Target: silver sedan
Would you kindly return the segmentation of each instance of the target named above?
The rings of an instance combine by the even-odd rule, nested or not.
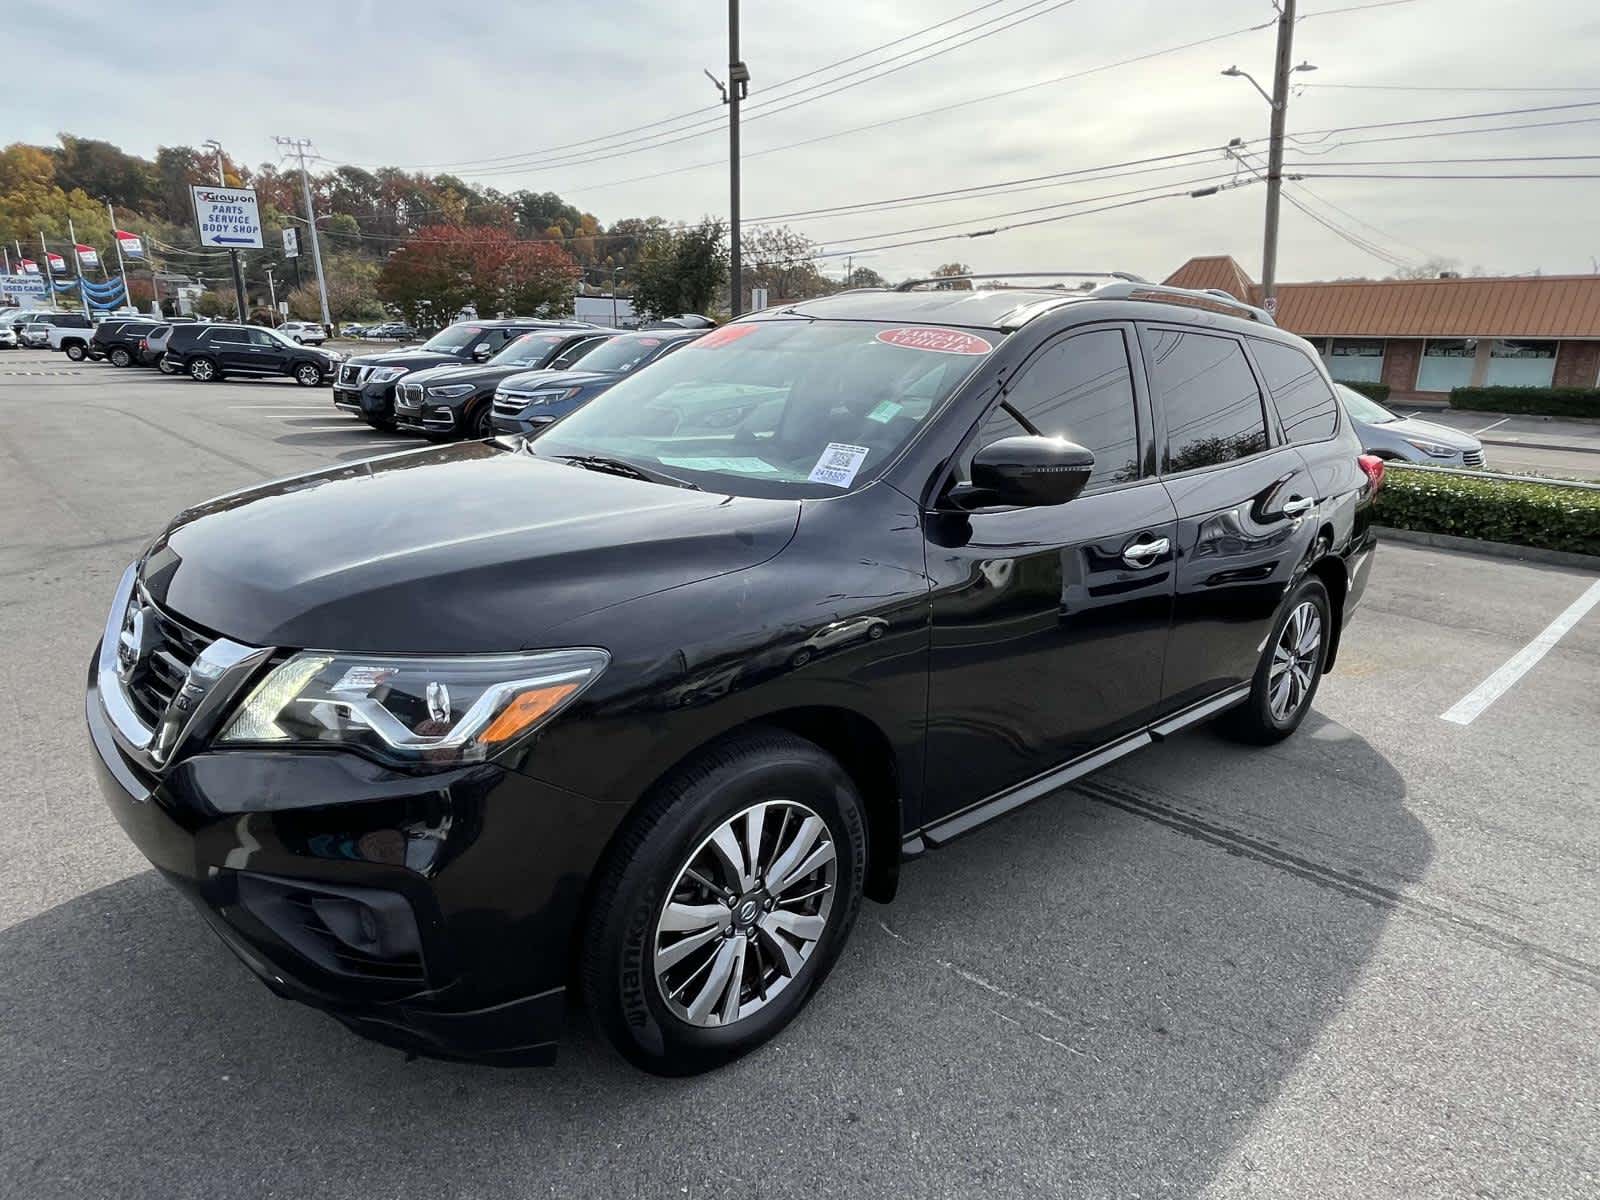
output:
[[[1437,423],[1399,415],[1352,388],[1339,384],[1336,388],[1366,452],[1387,459],[1437,466],[1482,468],[1485,463],[1482,444],[1476,437]]]

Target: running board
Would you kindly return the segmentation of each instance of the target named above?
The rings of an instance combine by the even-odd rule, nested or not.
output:
[[[1137,750],[1163,740],[1184,728],[1204,721],[1244,701],[1251,691],[1250,685],[1242,685],[1194,705],[1126,737],[1055,768],[909,834],[902,839],[902,857],[908,859],[922,856],[926,849],[938,849],[994,819],[1034,801]]]

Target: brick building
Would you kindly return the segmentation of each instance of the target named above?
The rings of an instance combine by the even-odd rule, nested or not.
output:
[[[1457,386],[1539,386],[1594,387],[1600,382],[1600,275],[1288,283],[1278,285],[1278,323],[1316,344],[1336,380],[1386,382],[1394,395],[1441,398]],[[1261,291],[1231,256],[1193,257],[1164,282],[1187,288],[1217,288],[1258,305]]]

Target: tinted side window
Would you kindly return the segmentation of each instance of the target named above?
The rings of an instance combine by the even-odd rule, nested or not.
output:
[[[1252,349],[1276,406],[1287,438],[1294,443],[1316,442],[1331,437],[1337,426],[1337,400],[1312,359],[1298,348],[1260,339],[1252,339]]]
[[[1043,435],[1064,437],[1093,451],[1096,460],[1086,491],[1139,478],[1138,436],[1134,393],[1124,337],[1119,330],[1099,330],[1069,336],[1048,347],[1030,363],[1009,391],[1005,400]],[[973,447],[1029,432],[1002,406],[995,407],[985,419]]]
[[[1153,398],[1164,407],[1167,430],[1165,471],[1171,473],[1226,463],[1264,450],[1268,443],[1261,395],[1240,343],[1231,338],[1171,329],[1155,329],[1147,332],[1146,356]]]

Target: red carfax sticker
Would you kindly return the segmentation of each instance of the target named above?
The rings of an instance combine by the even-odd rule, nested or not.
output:
[[[875,336],[878,342],[901,347],[936,352],[969,355],[983,355],[994,349],[991,343],[980,337],[962,331],[935,327],[913,326],[880,330]]]
[[[761,326],[752,323],[743,325],[733,324],[720,327],[692,341],[689,348],[716,348],[736,341],[757,331]]]

